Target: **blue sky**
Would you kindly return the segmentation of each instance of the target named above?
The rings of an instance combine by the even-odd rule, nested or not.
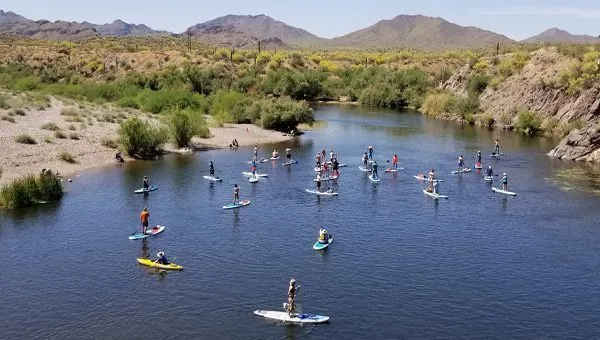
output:
[[[475,26],[504,34],[514,39],[522,39],[539,33],[547,28],[558,27],[576,34],[588,34],[596,36],[600,34],[600,1],[584,0],[559,1],[555,0],[502,0],[498,1],[472,0],[419,0],[415,1],[389,0],[318,0],[285,1],[269,0],[230,0],[222,1],[174,0],[170,1],[136,0],[1,0],[0,9],[9,10],[35,20],[40,19],[78,21],[87,21],[95,23],[104,23],[119,19],[133,23],[143,23],[155,29],[163,29],[179,33],[195,23],[203,22],[227,14],[265,14],[291,25],[303,28],[322,37],[335,37],[366,27],[382,19],[389,19],[400,14],[419,14],[439,17],[464,26]]]

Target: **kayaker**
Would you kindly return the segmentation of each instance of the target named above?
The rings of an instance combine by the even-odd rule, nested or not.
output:
[[[239,204],[239,195],[240,189],[238,185],[239,184],[234,184],[234,196],[233,203],[234,205]]]
[[[433,184],[432,189],[433,187],[433,193],[435,194],[439,194],[439,181],[435,180],[433,180]]]
[[[481,163],[482,158],[481,153],[481,151],[478,151],[477,154],[476,158],[478,163]]]
[[[209,163],[209,175],[210,177],[214,177],[214,172],[215,174],[214,167],[214,162],[211,160]]]
[[[369,160],[367,152],[365,152],[362,159],[363,161],[364,168],[368,169],[368,158]]]
[[[144,176],[143,183],[143,188],[147,190],[149,189],[149,181],[147,176]]]
[[[162,251],[157,253],[157,257],[159,257],[153,262],[164,265],[169,265],[169,263],[166,257],[164,251],[163,253]]]
[[[500,144],[498,139],[496,139],[495,142],[495,149],[494,154],[496,155],[500,155]]]
[[[317,173],[316,180],[317,191],[319,191],[320,193],[322,178],[320,173]]]
[[[458,171],[460,171],[464,170],[464,160],[463,155],[460,155],[457,162],[458,167]]]
[[[148,209],[146,206],[141,213],[140,216],[140,218],[142,226],[142,234],[146,234],[146,231],[148,226],[150,214],[149,215]]]
[[[274,150],[272,154],[272,158],[278,158],[279,156],[278,152],[276,151],[278,150]]]
[[[320,228],[319,237],[318,241],[319,243],[324,244],[328,243],[329,237],[328,231],[324,228]]]
[[[294,312],[295,308],[295,306],[294,301],[296,296],[299,289],[299,287],[296,287],[296,280],[292,278],[290,281],[288,289],[288,301],[286,307],[286,312],[290,317],[293,312]]]
[[[393,168],[396,169],[397,169],[398,162],[398,158],[397,154],[394,154],[393,158],[392,159]]]
[[[502,182],[502,190],[507,191],[508,180],[507,173],[503,173]]]
[[[373,179],[378,179],[378,173],[377,168],[378,170],[378,165],[377,161],[373,161],[372,168],[372,175]]]
[[[368,148],[368,156],[369,160],[372,160],[373,158],[373,148],[374,147],[370,146]]]
[[[491,177],[493,176],[493,172],[492,167],[490,164],[486,170],[486,175],[487,177]]]
[[[291,149],[290,148],[286,148],[285,153],[286,151],[286,158],[288,163],[291,163],[292,157]]]

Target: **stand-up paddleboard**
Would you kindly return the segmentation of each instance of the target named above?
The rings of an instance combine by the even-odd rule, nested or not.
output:
[[[489,155],[494,158],[498,158],[504,155],[504,153],[498,153],[500,154],[492,153]]]
[[[321,243],[318,241],[313,245],[313,249],[316,250],[322,250],[327,248],[333,241],[333,238],[330,234],[329,240],[328,238],[327,243]]]
[[[271,157],[270,160],[272,160],[272,161],[280,159],[280,156],[276,156],[278,157]]]
[[[221,181],[223,180],[219,177],[210,176],[206,175],[208,176],[203,176],[204,179],[211,181]]]
[[[129,236],[129,239],[132,240],[142,239],[145,238],[159,234],[163,232],[166,226],[162,226],[158,225],[156,226],[151,228],[147,228],[146,233],[144,234],[140,232],[142,231],[137,231],[133,234]]]
[[[493,176],[484,176],[484,180],[487,182],[492,182],[493,180]]]
[[[437,180],[438,182],[442,182],[445,180],[438,179],[434,179],[432,180],[427,177],[423,176],[416,175],[414,176],[413,177],[419,180],[427,181],[432,182],[433,180]]]
[[[329,177],[323,177],[322,176],[321,181],[329,181],[332,179]],[[313,181],[317,182],[317,181],[316,177],[314,180],[313,178]]]
[[[371,172],[372,170],[368,168],[365,168],[364,166],[360,166],[358,167],[361,171],[366,172]]]
[[[283,166],[289,166],[295,164],[296,164],[299,162],[295,160],[291,160],[293,161],[283,163]]]
[[[473,170],[469,168],[465,168],[459,171],[452,171],[452,174],[456,174],[467,173],[472,171]]]
[[[293,313],[289,315],[285,312],[277,311],[273,311],[255,310],[254,315],[260,316],[265,318],[270,319],[291,323],[303,323],[314,324],[325,323],[329,321],[329,317],[315,314],[301,313]]]
[[[369,178],[372,182],[376,183],[379,183],[381,180],[378,178],[374,178],[372,174],[370,176],[369,174]]]
[[[425,194],[429,196],[434,198],[435,199],[448,199],[448,196],[444,195],[436,194],[437,193],[428,192],[428,191],[424,189],[423,192]]]
[[[347,167],[347,164],[341,163],[342,164],[338,164],[338,167]]]
[[[400,171],[398,170],[404,170],[404,168],[396,168],[398,169],[392,168],[388,168],[384,171],[387,173],[396,173]]]
[[[255,176],[251,173],[253,172],[243,172],[243,176],[244,175],[248,177],[252,177]],[[256,173],[256,177],[266,177],[270,176],[268,174],[264,174]]]
[[[330,177],[331,180],[337,180],[339,177],[340,176],[332,175]]]
[[[142,188],[134,191],[135,194],[139,194],[148,193],[152,191],[154,191],[158,189],[158,185],[152,185],[151,187],[150,185],[148,189]]]
[[[265,163],[269,161],[269,159],[262,159],[258,162],[261,163]]]
[[[137,258],[137,262],[143,265],[154,268],[168,270],[183,270],[183,266],[174,263],[170,263],[167,265],[157,263],[150,259],[147,259]]]
[[[250,177],[249,180],[250,183],[255,183],[259,182],[259,177]]]
[[[506,195],[512,196],[516,196],[517,194],[513,192],[503,190],[499,188],[492,187],[492,189],[494,192]]]
[[[327,191],[322,192],[317,190],[309,189],[305,189],[305,192],[321,196],[337,196],[338,194],[337,192]]]
[[[232,204],[234,203],[227,205],[223,206],[223,209],[235,209],[243,207],[248,205],[252,202],[249,200],[244,200],[242,201],[241,201],[237,204]]]
[[[475,165],[475,169],[481,169],[483,168],[481,163],[477,162]]]
[[[323,170],[319,167],[315,167],[314,170],[316,172],[320,172]]]

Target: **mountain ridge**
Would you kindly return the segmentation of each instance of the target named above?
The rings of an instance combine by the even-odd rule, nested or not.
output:
[[[588,35],[576,35],[564,30],[554,27],[549,29],[548,29],[537,35],[528,38],[520,41],[526,43],[557,43],[561,42],[582,43],[600,43],[600,36],[596,37]]]

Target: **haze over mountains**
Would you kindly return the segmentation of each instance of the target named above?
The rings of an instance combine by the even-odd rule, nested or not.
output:
[[[76,22],[39,20],[33,21],[15,13],[0,10],[0,32],[40,39],[65,40],[73,40],[105,36],[114,36],[121,37],[130,36],[191,35],[197,40],[211,44],[240,48],[256,46],[259,39],[264,48],[291,48],[295,47],[316,48],[407,48],[436,51],[451,49],[468,49],[489,46],[499,43],[510,43],[515,41],[503,35],[475,27],[464,27],[442,19],[418,15],[401,15],[389,20],[382,20],[370,26],[333,39],[321,38],[303,29],[291,26],[265,15],[228,15],[189,27],[185,32],[175,33],[153,29],[143,24],[130,24],[118,19],[112,23],[99,25],[86,22]],[[600,38],[586,35],[573,35],[556,27],[523,41],[528,43],[559,42],[589,43],[600,42]]]

